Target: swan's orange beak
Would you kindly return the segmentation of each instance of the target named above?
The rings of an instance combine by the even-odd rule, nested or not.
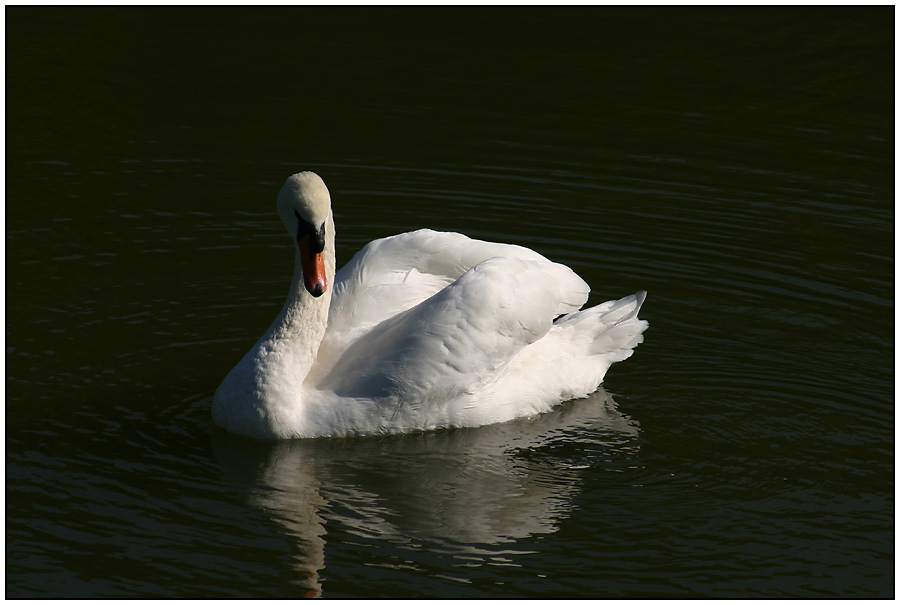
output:
[[[304,235],[297,241],[300,254],[304,284],[308,292],[314,297],[319,297],[327,290],[327,279],[325,270],[323,250],[316,252],[309,235]]]
[[[317,228],[312,224],[302,218],[295,208],[294,213],[298,222],[296,238],[305,288],[314,297],[320,297],[327,290],[327,280],[323,256],[326,245],[325,226],[324,222]]]

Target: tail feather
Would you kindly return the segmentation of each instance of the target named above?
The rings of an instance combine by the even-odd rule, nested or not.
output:
[[[583,354],[608,356],[610,363],[623,360],[632,355],[632,349],[643,341],[642,333],[649,326],[647,321],[638,319],[638,313],[646,297],[646,291],[641,291],[635,294],[613,301],[608,301],[596,306],[567,315],[557,320],[555,324],[568,333],[573,342],[578,342],[582,348]]]
[[[600,328],[596,333],[590,348],[592,354],[606,354],[611,362],[621,361],[631,356],[634,348],[643,341],[643,333],[649,325],[647,321],[638,319],[638,313],[646,297],[646,292],[642,291],[614,302],[610,309],[598,317]]]
[[[638,318],[638,313],[647,293],[642,291],[615,301],[611,301],[557,318],[547,335],[524,349],[523,354],[517,357],[505,381],[500,382],[505,393],[515,395],[511,400],[534,399],[536,410],[563,400],[585,396],[597,389],[611,364],[631,357],[635,347],[643,341],[643,333],[649,322]]]

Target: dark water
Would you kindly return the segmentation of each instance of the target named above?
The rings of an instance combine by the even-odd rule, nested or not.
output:
[[[894,256],[893,9],[400,9],[144,9],[6,8],[6,596],[11,597],[428,597],[892,597],[894,593]],[[209,400],[222,377],[269,324],[286,294],[294,254],[274,211],[275,194],[286,176],[302,168],[319,171],[333,192],[340,264],[372,238],[425,226],[528,246],[575,269],[594,287],[591,304],[646,288],[647,339],[632,358],[611,368],[604,391],[543,416],[492,427],[378,439],[256,443],[222,434],[209,421]]]

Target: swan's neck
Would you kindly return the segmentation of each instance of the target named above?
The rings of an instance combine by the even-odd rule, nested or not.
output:
[[[300,386],[313,367],[327,327],[329,310],[334,286],[335,264],[333,220],[329,217],[326,228],[328,235],[324,255],[327,286],[325,291],[320,297],[313,297],[304,286],[299,252],[295,252],[295,264],[290,292],[283,307],[266,334],[261,340],[257,355],[258,370],[265,376],[276,379],[267,387],[276,390],[287,389],[295,398]]]
[[[326,329],[332,291],[331,282],[321,297],[313,297],[303,285],[303,277],[299,255],[297,254],[290,293],[279,315],[273,323],[271,336],[274,341],[289,341],[296,354],[300,354],[309,359],[311,365],[315,358]],[[333,281],[333,274],[328,277],[329,282]]]
[[[299,254],[295,253],[295,265],[291,288],[287,300],[269,329],[226,377],[214,396],[212,411],[216,422],[232,431],[262,437],[289,437],[304,434],[308,414],[303,401],[304,383],[315,365],[319,348],[326,331],[335,275],[334,236],[333,220],[329,216],[326,228],[325,265],[327,285],[325,292],[317,299],[307,292],[304,285]]]

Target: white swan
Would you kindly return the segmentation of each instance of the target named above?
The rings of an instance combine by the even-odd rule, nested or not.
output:
[[[335,274],[335,233],[330,196],[323,180],[311,171],[290,176],[278,195],[277,210],[297,246],[293,281],[287,301],[270,328],[225,378],[213,398],[212,413],[215,423],[232,432],[259,438],[290,438],[394,433],[448,427],[474,427],[544,412],[563,400],[586,396],[598,388],[610,364],[630,357],[648,324],[637,317],[645,292],[578,311],[588,298],[589,286],[570,269],[523,247],[474,240],[460,234],[421,230],[371,241]]]

